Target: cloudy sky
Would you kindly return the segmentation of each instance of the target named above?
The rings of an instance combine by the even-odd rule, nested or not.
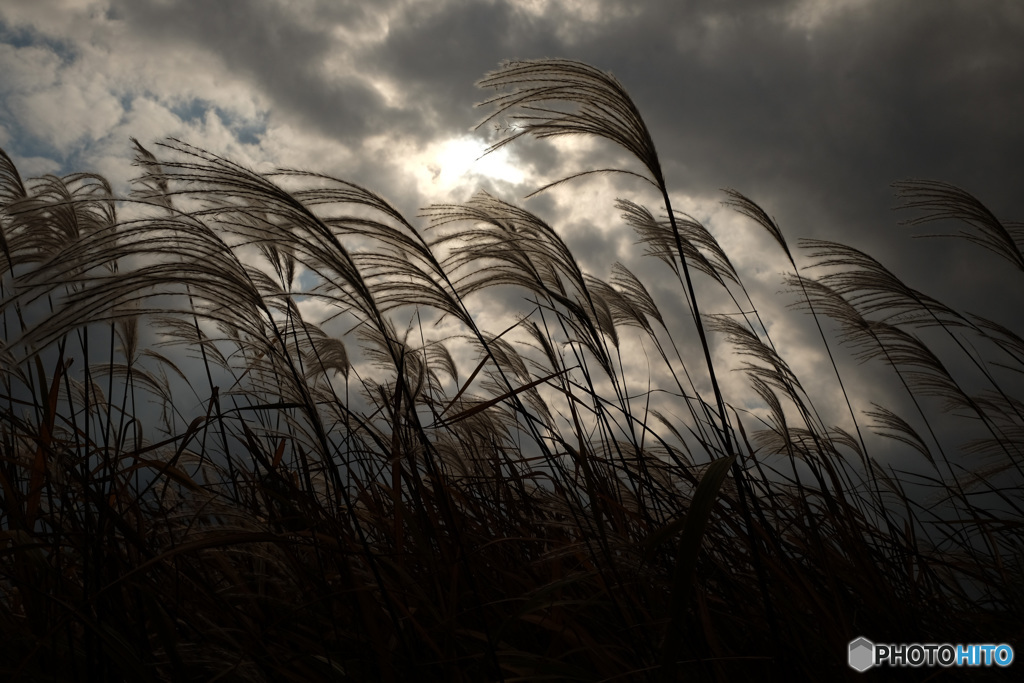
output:
[[[568,57],[614,72],[632,95],[650,128],[678,207],[707,222],[761,293],[775,297],[782,268],[769,243],[720,206],[720,188],[735,187],[763,205],[790,236],[838,239],[869,251],[914,285],[943,297],[968,295],[987,314],[1000,291],[1021,302],[1019,278],[999,260],[961,242],[912,240],[913,229],[898,225],[890,182],[907,178],[945,179],[978,195],[1000,218],[1024,220],[1024,3],[1013,0],[383,0],[4,0],[0,5],[0,143],[25,175],[96,170],[121,185],[132,176],[130,135],[147,144],[172,135],[260,169],[299,167],[332,174],[374,188],[410,216],[430,202],[465,200],[480,186],[513,203],[541,184],[619,153],[585,141],[558,145],[528,143],[474,162],[493,130],[472,130],[483,114],[472,105],[485,97],[473,84],[506,58]],[[596,177],[524,203],[561,230],[587,270],[605,278],[612,258],[636,265],[640,248],[611,205],[618,195],[653,201],[629,180]],[[799,357],[804,334],[796,327],[788,341]],[[821,355],[808,354],[804,360],[813,374]]]

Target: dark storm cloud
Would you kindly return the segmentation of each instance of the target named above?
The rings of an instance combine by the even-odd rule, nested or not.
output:
[[[358,54],[359,45],[348,46],[330,33],[335,26],[343,26],[358,38],[360,31],[373,31],[375,14],[388,5],[353,2],[287,4],[233,0],[212,3],[204,0],[113,0],[109,16],[127,22],[133,32],[177,49],[201,49],[222,63],[227,70],[246,79],[269,100],[269,108],[280,116],[298,116],[298,122],[345,142],[356,141],[382,127],[400,125],[409,119],[408,114],[389,108],[377,90],[368,84],[366,77],[373,74],[372,67],[352,73],[327,73],[324,66],[332,57],[352,51]]]
[[[545,48],[556,48],[549,26],[531,27],[532,22],[511,4],[503,2],[462,2],[412,4],[408,11],[396,16],[385,41],[375,47],[370,59],[403,83],[406,92],[416,100],[428,104],[439,125],[464,130],[478,122],[480,113],[471,106],[483,97],[473,84],[502,60],[514,57],[540,57],[546,54]]]
[[[858,3],[811,28],[789,25],[785,17],[798,3],[748,3],[711,3],[667,4],[579,45],[575,55],[614,71],[627,86],[647,118],[673,181],[682,189],[712,190],[725,184],[772,194],[795,192],[783,183],[836,199],[839,195],[870,196],[867,188],[906,176],[937,175],[953,182],[989,188],[997,196],[1014,184],[1015,162],[1024,141],[1016,116],[1021,110],[1024,75],[1024,23],[1021,12],[1002,3],[904,2]]]

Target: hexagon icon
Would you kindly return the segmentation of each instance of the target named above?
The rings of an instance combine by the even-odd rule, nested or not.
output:
[[[849,666],[862,673],[874,665],[874,644],[861,636],[855,640],[850,642],[849,647]]]

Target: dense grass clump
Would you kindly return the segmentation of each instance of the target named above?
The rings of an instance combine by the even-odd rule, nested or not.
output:
[[[557,231],[537,216],[488,194],[423,210],[418,228],[378,195],[353,183],[299,170],[260,174],[177,140],[160,143],[158,157],[136,143],[140,174],[132,197],[116,197],[104,179],[88,173],[23,181],[8,156],[0,155],[3,344],[0,348],[0,671],[5,679],[50,681],[309,680],[725,680],[768,675],[779,680],[845,677],[847,643],[861,634],[878,642],[1020,642],[1021,622],[1024,343],[1011,318],[997,322],[957,310],[908,286],[871,256],[842,244],[810,240],[793,252],[775,221],[744,194],[728,190],[724,201],[768,231],[789,263],[789,294],[817,325],[824,350],[887,368],[909,414],[848,394],[840,360],[832,362],[846,414],[821,416],[712,231],[674,209],[651,136],[629,96],[613,77],[576,61],[510,62],[479,83],[496,92],[484,105],[509,126],[498,147],[523,136],[589,135],[610,140],[636,157],[636,169],[599,169],[644,178],[663,204],[655,209],[621,198],[616,209],[677,290],[688,317],[663,312],[650,284],[617,263],[606,281],[583,272]],[[968,193],[938,182],[907,182],[896,187],[916,221],[957,219],[962,235],[1024,269],[1022,226],[1001,222]],[[521,291],[524,310],[494,330],[479,324],[480,293],[497,287]],[[746,394],[728,395],[713,350],[730,344],[748,378]],[[624,354],[646,353],[650,376],[627,371]],[[901,671],[917,678],[965,676],[966,670]]]

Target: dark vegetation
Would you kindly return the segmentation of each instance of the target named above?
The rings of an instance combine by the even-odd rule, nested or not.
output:
[[[643,281],[619,264],[606,282],[582,271],[555,229],[523,209],[482,193],[466,204],[428,207],[419,229],[369,189],[297,170],[262,175],[176,140],[136,150],[140,173],[132,197],[118,198],[96,174],[22,180],[9,157],[0,155],[3,344],[0,348],[0,677],[27,681],[636,680],[822,679],[847,676],[846,643],[861,634],[878,642],[1019,642],[1021,635],[1024,406],[1019,393],[1024,341],[1012,325],[957,311],[906,285],[871,257],[843,244],[810,240],[793,252],[773,219],[747,197],[729,190],[724,201],[768,231],[790,263],[789,296],[819,326],[823,348],[885,369],[913,411],[901,414],[851,395],[847,413],[824,420],[773,342],[728,257],[705,226],[673,210],[652,139],[628,95],[612,77],[575,61],[510,62],[480,82],[496,94],[485,104],[509,136],[591,135],[611,140],[636,158],[631,172],[652,184],[664,205],[651,209],[623,198],[616,207],[652,257],[653,278],[674,277],[687,320],[664,317]],[[958,219],[963,236],[1024,269],[1022,226],[1001,222],[969,194],[942,183],[916,181],[896,185],[913,220]],[[473,312],[484,290],[498,286],[522,291],[525,310],[501,329],[482,330]],[[725,396],[712,348],[727,343],[744,363],[750,394]],[[622,349],[636,355],[643,344],[651,378],[626,374]],[[943,680],[971,672],[920,668],[902,676]],[[732,297],[732,312],[701,306],[710,291]],[[877,454],[878,445],[918,467],[911,475]],[[334,319],[310,321],[300,311],[314,302]],[[696,348],[702,363],[683,363],[684,351]],[[839,368],[833,391],[847,395]]]

